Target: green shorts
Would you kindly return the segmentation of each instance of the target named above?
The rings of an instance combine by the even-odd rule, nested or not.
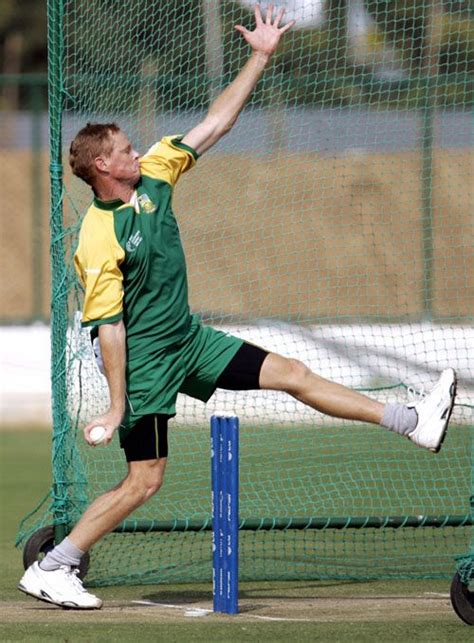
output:
[[[120,429],[120,442],[124,440],[141,417],[152,414],[165,414],[173,417],[176,412],[176,401],[178,393],[183,393],[207,403],[214,392],[217,380],[244,342],[243,340],[201,324],[199,320],[195,318],[186,337],[179,343],[159,349],[135,360],[129,359],[127,366],[127,395],[128,401],[126,413]]]

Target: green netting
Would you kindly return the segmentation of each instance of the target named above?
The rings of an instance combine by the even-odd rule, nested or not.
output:
[[[192,307],[207,322],[281,353],[301,359],[324,376],[391,402],[405,400],[409,389],[429,388],[448,363],[459,371],[459,394],[448,439],[436,457],[385,431],[323,417],[280,393],[219,393],[206,405],[180,397],[177,418],[172,422],[167,480],[159,495],[133,515],[125,533],[112,534],[93,550],[88,580],[95,584],[211,579],[208,417],[216,410],[239,414],[241,425],[241,519],[254,528],[241,531],[241,578],[330,578],[449,577],[471,544],[470,512],[474,378],[472,363],[473,332],[472,187],[473,20],[467,3],[432,0],[311,1],[286,2],[299,26],[288,34],[232,132],[179,183],[174,203],[187,253]],[[185,133],[202,119],[211,99],[237,74],[250,52],[233,26],[254,24],[248,1],[185,0],[162,2],[95,0],[49,0],[53,295],[54,486],[50,506],[24,521],[21,539],[48,521],[68,529],[94,496],[116,483],[127,470],[118,446],[91,449],[82,442],[81,426],[107,406],[107,386],[94,363],[87,331],[80,331],[76,313],[82,301],[71,263],[79,224],[91,196],[87,189],[61,172],[61,149],[85,122],[117,120],[142,152],[163,135]]]

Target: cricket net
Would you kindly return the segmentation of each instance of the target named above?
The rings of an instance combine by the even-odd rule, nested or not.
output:
[[[259,391],[240,393],[218,391],[206,407],[190,398],[179,398],[177,417],[170,424],[170,456],[164,489],[92,551],[88,582],[95,585],[211,579],[209,418],[215,410],[240,416],[241,579],[451,577],[457,557],[471,550],[472,443],[474,388],[472,319],[474,310],[471,203],[473,24],[467,5],[433,0],[302,1],[285,3],[299,23],[285,38],[234,129],[177,186],[174,205],[187,255],[192,307],[205,322],[308,364],[315,372],[388,402],[406,400],[410,390],[429,389],[445,366],[455,366],[459,377],[459,391],[450,431],[441,453],[434,456],[381,429],[324,417],[283,394]],[[23,522],[20,541],[44,524],[55,524],[64,535],[93,498],[123,478],[127,469],[118,445],[92,449],[83,443],[82,425],[107,407],[107,387],[94,362],[88,333],[77,323],[82,297],[71,263],[80,224],[91,193],[67,172],[67,144],[87,121],[117,121],[142,152],[164,135],[185,133],[202,119],[210,102],[233,78],[251,53],[234,24],[253,28],[253,13],[247,1],[185,0],[162,2],[95,0],[49,0],[51,171],[53,459],[54,487],[45,504]]]

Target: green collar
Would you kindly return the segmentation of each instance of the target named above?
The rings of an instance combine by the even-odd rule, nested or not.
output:
[[[94,197],[94,204],[97,208],[105,210],[114,210],[126,204],[120,199],[109,201],[103,201],[96,197]]]

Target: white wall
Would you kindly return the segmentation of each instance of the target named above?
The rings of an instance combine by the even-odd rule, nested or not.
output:
[[[300,359],[321,375],[355,388],[376,388],[383,385],[394,385],[401,382],[418,390],[428,390],[436,380],[441,370],[449,365],[457,369],[459,380],[457,405],[474,404],[474,328],[441,326],[429,324],[320,326],[307,327],[271,322],[222,329],[274,351]],[[35,325],[26,327],[0,327],[0,390],[0,426],[51,426],[50,365],[49,326]],[[315,413],[282,393],[256,391],[239,393],[218,391],[207,406],[183,396],[178,403],[178,419],[187,422],[204,422],[215,411],[231,413],[261,422],[315,422]],[[79,386],[79,364],[81,368],[81,386],[89,402],[81,402],[81,420],[85,422],[107,405],[107,387],[95,364],[86,331],[76,333],[70,335],[69,357],[75,356],[70,374],[71,409],[77,407]],[[382,400],[405,400],[407,396],[405,386],[371,393]],[[472,409],[458,405],[453,420],[472,423]]]

